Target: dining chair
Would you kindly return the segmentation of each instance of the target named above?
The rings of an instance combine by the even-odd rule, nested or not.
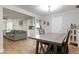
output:
[[[70,34],[70,30],[69,30],[66,36],[63,41],[61,46],[57,46],[57,53],[60,54],[68,54],[69,53],[68,44]]]

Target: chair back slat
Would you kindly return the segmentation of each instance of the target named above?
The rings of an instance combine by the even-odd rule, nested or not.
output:
[[[63,44],[67,45],[69,40],[70,32],[70,30],[69,30],[66,36],[63,41]]]
[[[69,53],[68,44],[70,34],[70,30],[69,30],[66,36],[63,41],[62,46],[62,53],[64,54],[68,54]]]

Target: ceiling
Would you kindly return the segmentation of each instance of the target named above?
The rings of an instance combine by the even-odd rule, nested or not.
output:
[[[39,6],[41,5],[16,5],[16,6],[29,11],[36,14],[40,16],[46,16],[50,14],[53,14],[63,12],[71,10],[76,9],[76,5],[61,5],[63,6],[59,9],[49,13],[50,12],[46,12],[40,9]]]
[[[76,9],[76,5],[63,5],[62,8],[59,9],[49,13],[50,12],[46,12],[40,9],[39,6],[40,5],[16,5],[16,6],[29,11],[38,15],[42,17],[42,16],[46,16],[50,14],[60,13],[61,12],[65,12],[71,10],[69,11]],[[19,19],[22,19],[31,18],[31,16],[25,15],[21,13],[11,10],[4,8],[3,10],[3,14],[4,18]]]
[[[31,18],[31,16],[25,15],[21,13],[11,10],[4,8],[3,9],[3,18],[8,19],[8,18],[11,19],[22,19]]]

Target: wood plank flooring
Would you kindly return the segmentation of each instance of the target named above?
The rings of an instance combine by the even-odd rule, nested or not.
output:
[[[7,54],[31,54],[35,53],[35,44],[36,44],[34,40],[29,39],[25,40],[27,39],[23,40],[15,41],[12,41],[8,39],[4,39],[4,53]]]
[[[25,40],[27,39],[23,40],[16,41],[12,41],[8,39],[5,39],[4,37],[4,53],[2,54],[34,54],[35,52],[35,47],[36,43],[35,40],[29,39]],[[79,48],[77,47],[76,47],[69,45],[69,53],[72,54],[78,54],[79,52]]]

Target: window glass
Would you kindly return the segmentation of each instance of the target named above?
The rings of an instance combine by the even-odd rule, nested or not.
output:
[[[12,30],[13,30],[13,23],[11,22],[7,22],[7,32],[8,32]]]

